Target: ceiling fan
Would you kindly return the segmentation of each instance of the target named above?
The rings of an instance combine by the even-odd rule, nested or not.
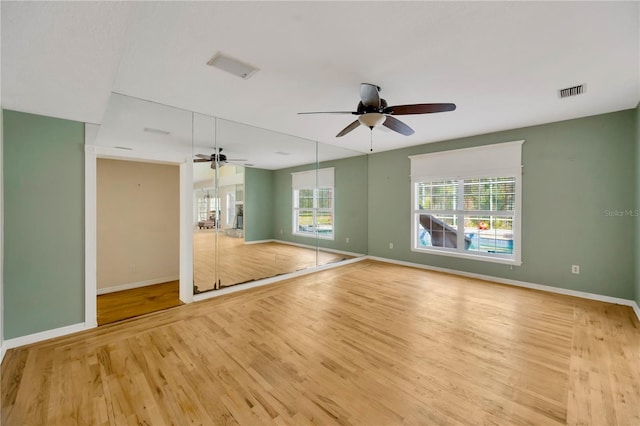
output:
[[[218,152],[210,155],[200,154],[196,154],[195,157],[198,157],[193,160],[194,163],[199,162],[211,162],[211,168],[216,170],[217,166],[221,167],[230,162],[242,162],[249,161],[246,159],[228,159],[226,155],[222,153],[223,148],[218,148]]]
[[[397,115],[424,114],[451,111],[456,110],[456,105],[452,103],[432,103],[388,106],[387,101],[380,97],[379,93],[381,89],[379,86],[367,83],[362,83],[360,87],[360,94],[361,100],[358,104],[356,111],[301,112],[297,114],[318,114],[322,113],[341,114],[349,114],[356,115],[359,117],[335,136],[340,137],[345,135],[361,125],[368,127],[372,130],[376,126],[382,125],[394,131],[407,136],[414,134],[414,130],[404,123],[392,116]]]

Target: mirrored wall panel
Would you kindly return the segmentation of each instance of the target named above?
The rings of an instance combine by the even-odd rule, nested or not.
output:
[[[207,292],[342,261],[367,254],[367,156],[358,152],[215,117],[174,108],[120,95],[113,94],[96,141],[98,145],[136,151],[140,154],[171,153],[184,156],[192,167],[190,222],[192,226],[193,256],[193,288],[195,294]]]

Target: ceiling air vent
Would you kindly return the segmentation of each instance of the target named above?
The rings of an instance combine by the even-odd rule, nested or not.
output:
[[[564,98],[572,96],[576,96],[584,93],[585,91],[585,86],[586,85],[583,84],[579,85],[567,88],[561,89],[559,91],[560,98]]]
[[[259,70],[257,68],[252,66],[218,52],[207,62],[207,64],[242,78],[246,80]]]
[[[169,135],[170,133],[169,131],[153,128],[145,127],[144,130],[144,132],[152,133],[162,135]]]

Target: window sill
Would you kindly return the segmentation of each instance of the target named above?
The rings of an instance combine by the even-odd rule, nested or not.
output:
[[[461,253],[456,251],[441,250],[435,249],[425,249],[412,247],[410,251],[421,253],[438,255],[478,261],[511,265],[515,266],[519,266],[523,263],[520,259],[503,257],[491,256],[476,254]]]

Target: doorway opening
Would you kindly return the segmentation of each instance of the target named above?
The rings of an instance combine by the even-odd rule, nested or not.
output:
[[[96,170],[96,252],[97,324],[101,325],[181,305],[179,294],[180,269],[180,169],[178,165],[104,158],[98,158]]]
[[[127,290],[99,295],[97,297],[97,318],[98,326],[109,324],[126,319],[132,318],[182,305],[183,303],[179,298],[179,280],[158,284]]]

